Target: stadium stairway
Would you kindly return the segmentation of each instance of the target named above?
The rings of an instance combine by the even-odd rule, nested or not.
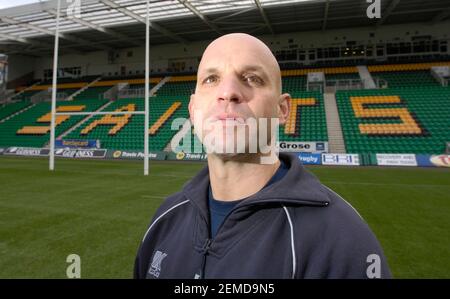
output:
[[[13,114],[23,109],[31,104],[30,101],[19,101],[17,102],[8,103],[4,104],[0,104],[0,120],[1,120],[8,117]]]
[[[24,93],[30,90],[34,87],[40,84],[42,82],[40,81],[39,81],[25,88],[14,94],[7,99],[6,98],[6,102],[10,101],[14,98],[20,96]]]
[[[29,105],[18,111],[12,114],[5,118],[0,120],[0,123],[6,122],[8,120],[12,118],[17,115],[21,114],[23,112],[27,111],[29,109],[33,108],[36,104],[37,103],[32,103],[34,104]]]
[[[376,88],[376,85],[370,73],[367,68],[367,66],[357,66],[358,72],[362,81],[363,81],[364,87],[366,89],[372,89]]]
[[[151,89],[149,95],[150,97],[155,94],[158,90],[166,84],[166,82],[170,81],[171,77],[172,76],[166,76]]]
[[[78,90],[74,93],[70,95],[67,99],[68,101],[73,100],[76,96],[80,94],[89,88],[97,82],[101,80],[102,77],[100,76],[88,84]]]
[[[346,153],[345,143],[343,137],[341,125],[338,113],[338,110],[335,95],[334,93],[324,93],[324,101],[327,127],[328,135],[329,148],[329,152],[334,153]]]

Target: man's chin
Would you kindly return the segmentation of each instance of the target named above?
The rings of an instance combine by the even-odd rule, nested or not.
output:
[[[207,155],[209,156],[213,155],[220,159],[224,161],[239,161],[244,162],[255,159],[257,156],[257,154],[241,153],[212,153]]]
[[[212,153],[208,155],[214,155],[220,159],[223,160],[234,160],[240,155],[236,153]]]
[[[238,152],[236,151],[226,151],[218,149],[212,149],[208,151],[207,150],[208,155],[214,155],[222,157],[233,157],[241,155],[248,155],[249,153],[245,151]]]

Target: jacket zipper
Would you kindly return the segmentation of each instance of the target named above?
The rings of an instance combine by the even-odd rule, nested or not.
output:
[[[239,206],[233,208],[226,216],[218,228],[216,232],[216,236],[218,235],[221,230],[222,226],[223,226],[230,215],[243,208],[247,208],[253,205],[255,205],[255,203],[249,203],[251,204],[246,204]],[[328,204],[326,203],[321,203],[323,204],[317,203],[319,204],[313,203],[315,204],[309,204],[312,206],[325,206]],[[209,239],[211,244],[214,239]]]
[[[215,240],[212,238],[206,238],[205,243],[202,248],[202,255],[203,255],[201,268],[200,269],[200,275],[199,279],[204,279],[204,275],[206,266],[206,258],[209,250],[211,246],[211,243]],[[244,204],[244,205],[233,208],[227,216],[226,216],[217,230],[216,235],[217,236],[226,220],[228,219],[231,214],[240,209],[244,207],[252,206],[254,204],[252,203],[250,204]],[[322,206],[325,206],[328,204],[326,203],[322,203]],[[320,204],[311,204],[314,205],[321,206]],[[208,224],[209,225],[208,221],[204,221]],[[209,232],[209,228],[208,226],[208,230]],[[203,215],[202,216],[204,219]]]
[[[208,252],[210,248],[210,245],[212,241],[213,240],[209,238],[207,239],[206,240],[204,245],[202,248],[202,254],[203,256],[202,263],[200,271],[200,279],[204,279],[205,275],[206,259]]]

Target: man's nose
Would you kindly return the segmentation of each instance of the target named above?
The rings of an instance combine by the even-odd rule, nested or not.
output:
[[[236,78],[229,76],[228,77],[224,77],[221,81],[218,87],[217,94],[217,100],[220,101],[224,101],[238,103],[242,102],[243,98],[243,94],[241,82]]]

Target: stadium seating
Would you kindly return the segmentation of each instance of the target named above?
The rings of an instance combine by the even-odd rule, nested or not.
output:
[[[379,90],[339,91],[336,96],[347,152],[352,153],[406,153],[429,154],[442,154],[445,150],[445,142],[450,141],[450,89],[432,86],[424,86],[426,87],[396,88]]]
[[[290,114],[285,126],[280,126],[279,137],[280,141],[327,141],[328,139],[326,121],[323,98],[322,94],[318,92],[296,92],[294,91],[289,94],[291,94],[292,100]]]
[[[280,130],[279,139],[283,141],[327,141],[328,139],[326,124],[326,117],[324,108],[323,97],[320,92],[309,92],[305,91],[306,81],[306,76],[301,75],[297,76],[282,76],[282,86],[283,92],[289,93],[292,97],[291,114],[287,123],[286,126],[280,126]]]
[[[178,78],[163,85],[149,101],[150,106],[149,133],[149,146],[150,150],[163,150],[177,131],[171,129],[171,124],[172,120],[180,117],[188,118],[188,109],[189,97],[195,86],[195,81],[179,81]],[[69,134],[65,139],[99,139],[103,147],[108,148],[128,150],[142,150],[144,146],[144,115],[110,116],[105,116],[96,116]],[[129,111],[144,111],[144,102],[142,98],[137,99],[120,99],[115,101],[103,111],[114,111],[122,108]],[[130,86],[130,88],[141,88],[144,86],[135,84]],[[120,125],[117,129],[111,130],[116,124]]]
[[[30,105],[30,101],[26,100],[23,100],[18,102],[6,104],[2,106],[0,106],[0,121],[5,118],[25,108]]]
[[[173,80],[175,81],[170,81],[163,85],[156,93],[157,96],[171,97],[174,96],[188,96],[188,97],[194,92],[195,88],[196,81],[177,81],[177,79]]]
[[[326,74],[341,74],[354,73],[358,73],[358,69],[354,66],[349,66],[351,67],[337,67],[315,68],[306,68],[300,69],[286,70],[282,70],[281,73],[282,76],[296,76],[307,75],[307,73],[312,72],[323,72]]]
[[[289,92],[287,93],[293,92],[306,91],[306,84],[307,80],[306,76],[302,75],[303,76],[283,76],[282,79],[282,86],[283,92]]]
[[[344,73],[340,74],[326,74],[325,77],[326,80],[350,80],[348,79],[355,80],[360,79],[360,77],[359,73]]]
[[[124,115],[116,116],[106,115],[104,116],[94,116],[88,123],[83,125],[69,134],[65,139],[97,139],[101,141],[102,147],[108,148],[130,150],[142,150],[144,146],[144,138],[143,134],[144,124],[144,115]],[[150,133],[149,142],[151,150],[163,150],[166,144],[169,142],[175,131],[171,131],[170,119],[185,116],[185,113],[181,112],[177,109],[171,108],[174,104],[178,106],[186,106],[187,102],[171,101],[164,101],[160,99],[151,98],[150,103],[150,124],[153,129]],[[144,111],[144,103],[143,99],[121,99],[116,101],[111,105],[107,107],[104,111],[114,111],[118,110],[125,111]],[[165,121],[156,122],[160,116],[166,114]],[[155,122],[161,126],[157,130],[154,124]]]
[[[434,65],[445,65],[450,64],[437,62],[399,65],[381,65],[367,66],[374,78],[380,78],[388,81],[389,89],[337,91],[336,97],[346,149],[350,153],[411,153],[440,154],[444,152],[446,142],[450,141],[450,88],[441,87],[430,74],[429,68]],[[359,75],[356,67],[346,67],[282,70],[282,90],[291,94],[292,99],[291,112],[286,125],[280,127],[279,136],[280,141],[328,141],[328,136],[323,95],[319,92],[306,92],[306,76],[309,71],[324,71],[327,80],[359,79]],[[165,150],[177,130],[171,130],[172,121],[179,117],[187,118],[189,98],[195,89],[196,76],[173,76],[170,80],[160,87],[150,99],[150,116],[148,132],[150,140],[150,150]],[[144,140],[143,135],[144,115],[100,115],[91,118],[64,138],[69,139],[100,139],[103,148],[130,150],[142,150]],[[49,103],[40,103],[7,121],[0,124],[0,146],[19,145],[26,146],[43,146],[48,140],[48,132],[43,123],[48,126],[48,117]],[[119,82],[128,82],[128,89],[143,88],[144,78],[106,78],[97,82],[79,94],[70,102],[60,102],[59,105],[69,105],[76,106],[83,111],[92,111],[107,103],[103,100],[99,100],[104,92]],[[144,111],[144,100],[140,97],[114,100],[104,111],[126,110],[131,111]],[[71,117],[57,116],[57,135],[67,130],[84,117]],[[0,120],[30,105],[29,101],[21,101],[0,108]],[[58,91],[70,94],[89,83],[83,82],[63,82],[58,87]],[[44,88],[42,83],[21,95],[26,98]],[[159,82],[163,78],[151,78],[151,88]],[[197,144],[197,151],[202,146]]]
[[[412,71],[427,70],[429,71],[431,67],[436,66],[450,66],[450,61],[443,61],[439,62],[419,63],[394,64],[384,65],[374,65],[368,66],[368,68],[369,72],[373,73],[378,72],[395,72]]]
[[[432,76],[429,69],[426,71],[413,71],[391,72],[382,72],[372,73],[373,77],[382,79],[388,82],[388,88],[408,88],[420,86],[422,87],[427,86],[441,86]]]
[[[98,100],[102,94],[111,88],[111,86],[101,86],[99,87],[90,87],[78,94],[74,99],[77,100]]]
[[[49,115],[51,104],[48,102],[42,102],[0,124],[0,146],[4,147],[9,146],[22,146],[43,147],[49,140],[50,120]],[[87,100],[76,100],[74,101],[61,101],[57,103],[57,110],[76,111],[92,111],[98,108],[106,102],[102,100],[93,101]],[[56,128],[56,137],[66,131],[81,120],[85,116],[61,116],[60,123]],[[69,110],[62,108],[70,105]],[[24,131],[20,131],[26,128],[28,128]]]
[[[32,96],[41,90],[28,90],[26,91],[25,91],[19,95],[13,97],[12,99],[15,100],[27,101],[30,100],[31,96]]]

